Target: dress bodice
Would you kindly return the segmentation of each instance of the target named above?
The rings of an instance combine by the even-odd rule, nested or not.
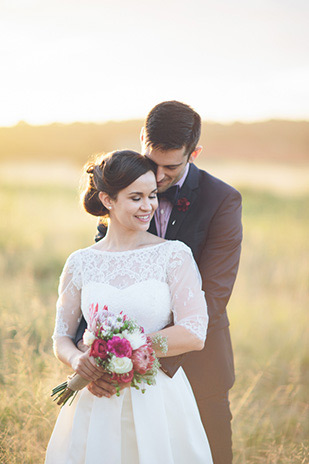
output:
[[[98,303],[100,308],[107,304],[109,310],[114,313],[122,311],[143,326],[146,333],[160,330],[173,320],[175,324],[183,325],[201,339],[205,339],[208,319],[204,295],[201,289],[201,280],[190,249],[180,241],[166,241],[152,246],[121,252],[112,252],[102,251],[93,246],[73,252],[67,260],[60,278],[56,325],[53,337],[66,336],[74,338],[82,313],[87,321],[90,305]]]

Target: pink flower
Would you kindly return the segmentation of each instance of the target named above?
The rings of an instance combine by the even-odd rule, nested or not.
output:
[[[185,197],[178,200],[176,205],[178,210],[184,212],[186,212],[187,211],[190,204],[190,203],[187,198],[186,199]]]
[[[96,306],[94,303],[92,303],[89,308],[89,319],[88,326],[94,333],[95,331],[97,323],[98,325],[99,317],[99,306],[97,302]],[[108,310],[108,306],[106,305],[104,305],[103,310],[109,311]]]
[[[98,302],[95,306],[93,302],[90,306],[89,312],[94,315],[98,312],[99,304],[98,306]]]
[[[119,383],[128,383],[132,381],[134,374],[134,370],[132,369],[131,371],[123,374],[118,374],[114,373],[111,378],[115,381]]]
[[[98,304],[94,305],[94,303],[92,303],[89,308],[89,320],[88,327],[93,331],[95,330],[96,322],[97,324],[98,310]]]
[[[100,359],[106,359],[108,355],[107,349],[107,345],[106,341],[99,339],[95,339],[91,347],[90,354],[90,356],[102,358]]]
[[[152,347],[146,344],[145,344],[133,352],[131,360],[132,360],[134,370],[140,374],[144,374],[149,370],[151,369],[155,360],[155,358],[153,355],[153,351]]]
[[[107,347],[109,352],[113,353],[117,357],[128,357],[130,358],[132,354],[132,348],[129,342],[129,341],[124,338],[121,338],[115,335],[112,339],[107,342]]]

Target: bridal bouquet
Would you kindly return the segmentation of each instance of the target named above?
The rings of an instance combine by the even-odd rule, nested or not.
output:
[[[118,397],[119,395],[119,383],[131,383],[132,387],[139,389],[142,383],[142,392],[145,393],[144,384],[154,385],[156,376],[160,365],[153,349],[153,343],[158,343],[162,351],[167,350],[167,345],[166,340],[159,336],[152,340],[144,334],[144,329],[134,321],[130,319],[121,312],[118,316],[108,311],[108,307],[104,305],[103,310],[99,311],[99,306],[92,304],[90,308],[90,316],[88,326],[84,334],[83,339],[84,344],[90,347],[90,356],[93,356],[97,365],[103,367],[106,372],[110,373],[115,383]],[[63,405],[71,398],[70,405],[78,392],[90,383],[75,372],[67,381],[59,385],[52,390],[51,396],[56,396],[55,399],[59,405]]]

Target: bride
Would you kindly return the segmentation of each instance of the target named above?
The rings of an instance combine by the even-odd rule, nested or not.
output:
[[[90,214],[109,218],[108,230],[104,239],[88,248],[78,250],[71,254],[66,262],[60,279],[56,323],[53,337],[55,353],[58,359],[90,382],[102,376],[102,369],[95,365],[93,358],[77,349],[73,341],[81,316],[87,320],[89,308],[92,303],[108,306],[109,311],[117,314],[121,311],[137,321],[151,338],[159,333],[168,340],[168,351],[155,349],[157,357],[171,356],[202,349],[204,345],[208,320],[206,306],[197,269],[189,248],[181,242],[164,240],[146,232],[157,206],[155,168],[148,159],[135,152],[126,150],[110,153],[87,167],[88,187],[83,197],[84,207]],[[181,367],[172,379],[159,370],[155,386],[146,386],[145,395],[131,387],[122,389],[119,396],[97,398],[86,387],[79,393],[71,406],[67,404],[61,409],[47,449],[45,464],[161,464],[210,464],[212,460],[209,446],[190,385]],[[172,320],[175,325],[165,328]]]

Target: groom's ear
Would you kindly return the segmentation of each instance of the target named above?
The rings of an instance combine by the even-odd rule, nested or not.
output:
[[[142,145],[144,143],[145,135],[145,129],[146,128],[142,127],[140,133],[140,141]]]
[[[201,152],[203,148],[202,146],[197,146],[194,151],[193,151],[188,159],[188,162],[191,163],[192,163],[197,159]]]

